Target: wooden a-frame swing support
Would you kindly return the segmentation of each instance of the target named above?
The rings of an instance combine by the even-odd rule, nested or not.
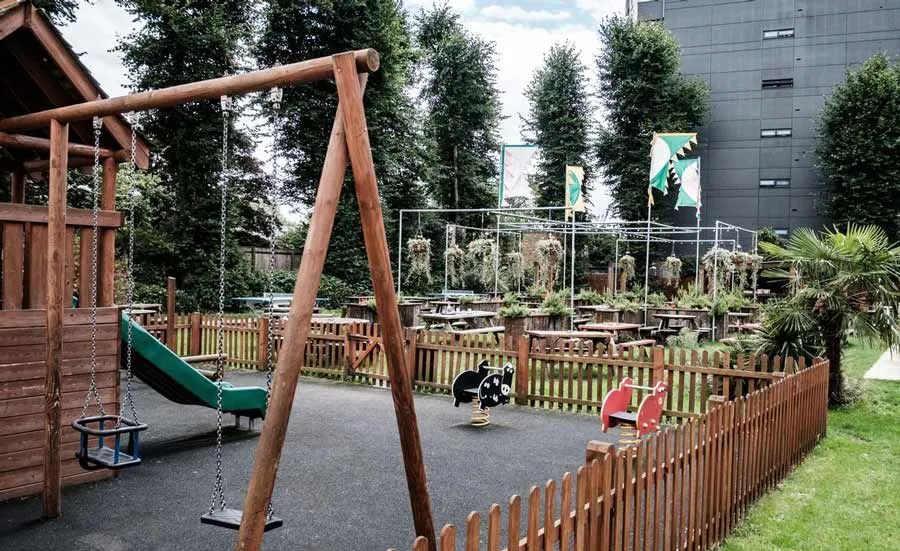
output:
[[[334,78],[339,100],[296,283],[265,422],[256,453],[236,549],[259,550],[300,371],[318,289],[322,273],[348,160],[351,164],[366,249],[381,327],[416,534],[427,538],[431,549],[435,549],[434,528],[419,434],[390,261],[362,97],[368,73],[378,70],[379,58],[375,50],[359,50],[278,67],[118,97],[82,103],[0,120],[0,132],[22,132],[50,125],[49,240],[48,244],[47,371],[45,398],[47,405],[45,440],[46,457],[43,495],[45,516],[58,516],[60,507],[59,459],[60,407],[60,369],[62,348],[64,249],[68,123],[89,118],[171,106],[187,102],[257,91]]]

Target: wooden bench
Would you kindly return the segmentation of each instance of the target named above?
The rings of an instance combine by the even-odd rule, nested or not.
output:
[[[620,353],[635,347],[648,346],[652,346],[656,344],[655,339],[643,339],[639,340],[629,341],[621,343],[615,343],[614,341],[610,341],[609,349],[611,358],[619,358]]]
[[[456,335],[475,334],[490,334],[494,335],[496,342],[500,343],[500,337],[499,335],[505,331],[505,326],[489,326],[491,327],[486,327],[467,329],[454,329],[451,333]]]

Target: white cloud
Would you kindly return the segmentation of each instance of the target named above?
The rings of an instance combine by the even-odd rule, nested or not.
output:
[[[575,0],[575,4],[576,8],[588,12],[597,23],[604,18],[617,13],[624,13],[626,0]],[[639,0],[633,0],[636,2]]]
[[[117,45],[118,37],[127,34],[134,26],[132,19],[125,10],[118,6],[114,0],[97,0],[91,5],[83,2],[77,14],[77,20],[61,29],[63,36],[72,46],[74,51],[81,54],[81,60],[100,84],[102,89],[111,96],[121,95],[127,92],[128,79],[119,53],[110,51]]]
[[[567,11],[526,10],[518,6],[509,6],[492,5],[481,8],[478,12],[479,15],[490,19],[506,21],[533,22],[537,23],[542,22],[558,22],[568,20],[572,18],[572,14]]]

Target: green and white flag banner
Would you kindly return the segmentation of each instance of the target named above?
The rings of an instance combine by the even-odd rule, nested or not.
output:
[[[566,189],[565,206],[567,207],[566,214],[567,219],[575,212],[585,212],[585,206],[582,192],[584,179],[584,171],[583,167],[577,166],[570,166],[566,165]]]
[[[676,179],[680,186],[675,208],[683,206],[696,208],[698,217],[701,207],[700,158],[691,158],[689,159],[679,159],[675,161],[674,166]]]
[[[648,203],[653,206],[652,189],[659,189],[665,196],[668,192],[668,177],[672,166],[672,162],[691,148],[691,144],[697,144],[696,133],[655,133],[651,142],[649,182],[648,189]]]

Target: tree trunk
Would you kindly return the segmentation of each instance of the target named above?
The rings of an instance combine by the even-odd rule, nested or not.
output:
[[[831,330],[826,326],[825,337],[825,355],[829,362],[829,406],[838,406],[845,403],[844,388],[844,379],[841,366],[842,348],[844,340],[844,336],[840,329]],[[836,325],[839,328],[840,324]]]

